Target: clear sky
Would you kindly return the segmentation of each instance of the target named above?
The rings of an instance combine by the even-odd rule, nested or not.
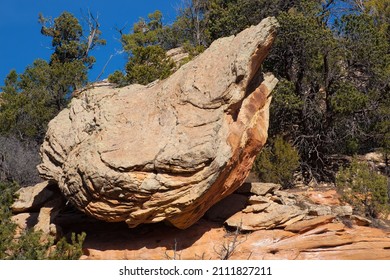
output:
[[[115,27],[121,28],[126,26],[125,33],[130,32],[133,24],[141,17],[146,18],[148,14],[158,9],[163,13],[163,24],[169,24],[174,21],[177,9],[183,1],[179,0],[109,0],[0,0],[0,86],[4,85],[4,80],[10,70],[14,69],[21,74],[27,66],[32,64],[34,60],[40,58],[48,60],[52,52],[50,38],[40,34],[41,25],[37,22],[40,11],[46,17],[56,18],[64,11],[70,12],[81,21],[83,15],[87,14],[89,9],[94,16],[98,14],[102,32],[102,36],[107,42],[107,46],[101,46],[92,53],[96,58],[96,63],[89,73],[89,79],[93,82],[101,72],[111,55],[114,55],[101,78],[105,78],[116,70],[123,70],[126,60],[126,54],[115,54],[122,49],[118,40],[120,36]]]

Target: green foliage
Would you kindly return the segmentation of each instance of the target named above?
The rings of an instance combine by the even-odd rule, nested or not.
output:
[[[116,70],[116,71],[108,76],[108,81],[111,83],[115,84],[119,87],[122,87],[127,85],[128,83],[126,79],[126,77],[124,73],[118,70]]]
[[[49,259],[58,260],[76,260],[80,258],[82,256],[83,252],[82,248],[86,235],[84,231],[83,233],[79,234],[72,233],[71,236],[71,243],[67,243],[69,242],[64,238],[60,239],[55,245],[55,249],[51,251],[49,255]]]
[[[291,187],[293,182],[293,173],[298,169],[299,165],[299,157],[298,153],[294,147],[280,136],[277,136],[271,143],[270,147],[264,149],[258,156],[255,161],[254,168],[255,171],[258,175],[260,180],[266,182],[278,183],[285,187]]]
[[[348,66],[349,76],[353,79],[358,79],[367,82],[361,86],[371,87],[380,87],[389,82],[390,70],[389,42],[387,37],[375,23],[374,19],[371,15],[365,14],[346,14],[335,24],[339,34],[342,39],[342,44],[345,49],[345,58]]]
[[[342,82],[336,85],[336,89],[331,99],[331,103],[334,114],[348,115],[353,114],[364,109],[367,105],[368,101],[368,96],[356,89],[356,88],[353,84],[346,82]]]
[[[32,65],[27,67],[24,73],[15,78],[15,73],[11,71],[5,81],[5,87],[3,88],[2,99],[4,103],[0,108],[0,131],[2,134],[15,135],[22,139],[27,138],[39,140],[43,138],[48,123],[61,109],[65,108],[68,101],[68,95],[77,87],[85,83],[86,79],[86,74],[85,69],[81,62],[77,61],[71,63],[55,64],[50,65],[45,60],[36,60]]]
[[[108,77],[110,82],[116,83],[120,86],[137,83],[145,85],[158,79],[164,79],[170,75],[175,65],[173,61],[168,57],[166,55],[166,51],[162,48],[160,40],[164,31],[162,23],[162,15],[160,11],[156,11],[148,15],[148,20],[143,19],[141,18],[133,27],[133,33],[129,34],[124,34],[121,38],[124,50],[128,52],[129,56],[128,62],[126,65],[126,76],[118,70]]]
[[[43,233],[31,230],[25,230],[21,236],[14,240],[9,244],[9,248],[8,255],[5,259],[14,260],[42,260],[47,258],[47,253],[49,248],[52,244],[52,241],[42,243],[41,238],[42,234]]]
[[[8,245],[12,244],[14,232],[15,232],[16,226],[10,219],[12,214],[10,210],[10,207],[13,201],[13,194],[18,188],[17,184],[13,183],[8,183],[0,182],[0,242],[0,259],[6,259],[10,246]]]
[[[0,252],[0,254],[3,254],[1,259],[16,260],[48,260],[46,259],[55,260],[78,260],[83,254],[82,248],[86,235],[85,233],[78,234],[72,233],[71,238],[71,243],[69,243],[65,237],[61,238],[56,244],[52,237],[43,242],[42,232],[38,231],[34,231],[30,229],[25,231],[17,239],[13,238],[14,234],[14,231],[9,231],[10,235],[9,240],[6,240],[7,250]],[[12,227],[8,228],[12,230]]]
[[[270,127],[270,134],[274,135],[285,132],[289,132],[294,131],[294,125],[300,122],[300,118],[302,114],[304,103],[300,97],[296,94],[295,89],[294,83],[283,78],[278,82],[278,83],[272,94],[273,97],[270,109],[271,110]]]
[[[162,30],[163,25],[162,24],[162,13],[157,10],[155,12],[148,15],[148,21],[142,18],[137,22],[133,26],[133,33],[129,34],[124,34],[121,39],[125,51],[130,52],[139,47],[144,47],[154,45],[159,45],[159,35]]]
[[[17,137],[21,139],[29,138],[38,142],[42,141],[49,121],[61,110],[66,107],[72,92],[86,84],[87,80],[87,70],[92,67],[95,59],[89,55],[89,51],[98,45],[105,44],[104,40],[98,39],[101,33],[97,21],[90,21],[89,35],[86,40],[80,24],[76,18],[68,12],[64,12],[52,23],[41,15],[39,19],[42,25],[42,35],[52,37],[52,44],[54,51],[49,62],[39,59],[35,60],[22,74],[18,75],[13,69],[5,80],[5,85],[2,89],[1,98],[3,103],[0,108],[0,133]]]
[[[318,1],[309,0],[305,1],[297,1],[286,11],[278,11],[277,16],[280,26],[273,48],[264,64],[265,70],[275,72],[280,81],[273,94],[275,98],[271,107],[270,137],[282,133],[293,140],[301,156],[303,171],[310,176],[315,176],[321,179],[329,179],[333,175],[326,173],[326,167],[329,154],[341,153],[354,154],[388,146],[386,139],[390,117],[389,102],[390,63],[389,58],[389,40],[387,40],[382,27],[373,15],[358,11],[351,13],[345,12],[337,21],[328,21],[333,12],[331,1],[324,1],[320,6]]]
[[[35,138],[43,137],[46,130],[46,125],[55,114],[55,106],[50,106],[53,101],[50,97],[49,93],[46,89],[46,85],[50,82],[50,67],[45,60],[36,60],[32,66],[28,67],[25,72],[16,79],[15,72],[11,72],[8,76],[5,81],[6,86],[3,90],[2,98],[4,102],[0,109],[0,132],[4,134],[16,135],[22,139],[26,137]]]
[[[376,124],[375,129],[377,131],[376,135],[376,139],[375,139],[380,147],[380,150],[384,156],[385,161],[387,168],[390,164],[390,120],[389,113],[387,113],[387,119],[380,121]]]
[[[377,218],[380,212],[389,210],[389,201],[387,185],[388,181],[387,177],[378,173],[374,168],[370,167],[367,163],[359,162],[355,159],[354,159],[349,167],[340,169],[336,177],[336,185],[338,189],[342,194],[344,199],[358,210],[366,215],[367,217]]]
[[[39,21],[42,25],[41,33],[46,36],[52,37],[52,45],[54,48],[54,52],[51,57],[51,63],[70,63],[76,61],[80,61],[89,68],[94,64],[95,58],[89,55],[89,51],[98,45],[104,45],[106,44],[105,40],[99,38],[101,34],[97,20],[90,14],[88,19],[89,31],[88,37],[85,41],[83,37],[85,35],[81,26],[77,18],[75,18],[70,12],[63,12],[58,18],[54,19],[54,24],[51,19],[45,18],[41,13],[39,16]]]
[[[187,41],[182,44],[182,46],[184,51],[189,54],[189,58],[191,59],[196,56],[203,52],[205,49],[206,48],[202,45],[193,46],[189,41]]]
[[[11,216],[10,207],[12,205],[14,197],[14,193],[19,189],[19,185],[13,182],[1,182],[0,180],[0,194],[1,192],[0,199],[0,205],[1,217],[4,218],[8,218]],[[3,219],[0,220],[3,221]]]
[[[32,229],[23,231],[20,236],[16,237],[16,225],[11,220],[12,214],[10,208],[14,200],[14,195],[19,186],[15,183],[0,182],[0,260],[31,260],[54,259],[63,259],[67,260],[80,258],[82,254],[82,246],[86,236],[85,233],[78,234],[72,233],[70,242],[69,244],[64,237],[55,244],[54,240],[50,238],[44,242],[42,236],[42,232],[30,230]]]
[[[160,46],[150,45],[152,46],[140,47],[134,48],[132,52],[132,56],[129,60],[126,66],[127,80],[130,84],[138,83],[145,85],[155,80],[160,79],[164,79],[168,77],[172,72],[174,66],[174,62],[166,56],[166,52]]]
[[[330,61],[333,57],[332,51],[334,50],[336,42],[330,30],[326,27],[315,17],[310,14],[314,11],[304,12],[297,10],[292,10],[288,12],[281,12],[277,18],[280,24],[280,29],[273,48],[266,63],[266,67],[272,68],[281,76],[294,83],[298,95],[301,96],[315,93],[322,86],[326,86],[325,81],[323,81],[326,64],[334,64],[334,61]]]

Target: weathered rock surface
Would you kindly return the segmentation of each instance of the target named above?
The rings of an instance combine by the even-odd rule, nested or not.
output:
[[[59,197],[49,201],[45,204],[43,206],[40,210],[37,218],[37,222],[34,226],[34,231],[41,231],[43,234],[43,239],[49,236],[53,236],[59,239],[61,235],[61,229],[54,222],[55,219],[62,207],[63,203],[63,198]]]
[[[104,85],[86,90],[73,99],[68,109],[63,110],[49,125],[47,134],[41,149],[42,163],[38,167],[41,176],[47,180],[57,183],[62,192],[70,202],[89,215],[102,220],[114,222],[125,221],[131,228],[143,223],[168,222],[179,228],[186,228],[195,223],[214,204],[230,194],[241,185],[249,173],[255,157],[266,141],[269,115],[270,93],[278,81],[270,74],[261,74],[260,67],[274,40],[277,23],[274,18],[267,18],[258,25],[247,29],[237,35],[217,40],[202,54],[182,67],[168,79],[146,86],[136,85],[120,88]]]
[[[186,230],[181,230],[159,224],[154,226],[146,225],[141,228],[131,229],[102,230],[94,229],[93,234],[88,234],[85,243],[85,254],[81,259],[106,259],[153,260],[180,259],[184,260],[211,259],[220,259],[225,255],[227,246],[235,246],[229,259],[244,260],[251,260],[274,259],[279,260],[292,259],[315,260],[323,259],[330,260],[349,260],[353,259],[366,260],[390,260],[390,233],[379,229],[359,226],[348,227],[341,223],[327,223],[330,217],[325,217],[321,223],[311,225],[312,229],[301,233],[296,233],[279,229],[255,231],[249,234],[241,234],[229,233],[217,224],[202,219]]]
[[[272,202],[268,204],[258,204],[252,205],[248,207],[241,212],[236,213],[226,221],[227,225],[233,227],[237,227],[243,230],[248,230],[250,231],[264,229],[281,228],[286,226],[292,223],[303,219],[307,212],[294,205],[283,205]]]
[[[263,196],[247,194],[248,196],[233,194],[224,199],[211,208],[206,215],[192,226],[184,230],[168,226],[162,223],[143,225],[130,230],[125,223],[109,224],[95,219],[75,210],[69,205],[58,214],[58,204],[55,199],[50,200],[41,207],[39,212],[17,214],[11,219],[18,224],[17,237],[27,228],[44,229],[43,237],[59,235],[63,229],[64,237],[75,231],[87,233],[82,259],[136,259],[140,260],[183,259],[222,259],[229,255],[229,259],[349,259],[390,259],[390,231],[367,227],[371,223],[368,219],[354,215],[340,216],[346,214],[338,209],[345,206],[330,206],[333,214],[324,216],[310,216],[308,209],[317,205],[312,204],[308,196],[296,191],[274,191]],[[238,223],[238,230],[234,228],[229,231],[221,225],[223,217],[231,213],[233,207],[240,214],[250,214],[254,219],[245,219],[243,224]],[[273,207],[277,209],[269,212],[276,213],[286,207],[300,210],[306,215],[298,218],[291,216],[280,223],[282,217],[289,217],[289,215],[269,215],[266,210]],[[242,232],[243,226],[254,220],[258,223],[249,231]],[[261,226],[268,225],[269,230],[259,229]],[[274,217],[274,219],[266,219],[261,217]],[[282,204],[283,200],[290,205]]]
[[[245,231],[253,231],[267,229],[283,228],[295,232],[300,232],[330,221],[336,217],[358,225],[368,225],[367,219],[355,217],[353,215],[353,208],[349,205],[340,205],[340,201],[335,198],[336,194],[328,190],[324,192],[319,191],[315,192],[315,198],[313,202],[313,192],[302,193],[298,192],[293,193],[281,190],[279,185],[264,183],[253,182],[251,183],[246,183],[236,191],[242,193],[246,193],[249,195],[246,206],[241,211],[237,211],[231,216],[227,218],[225,222],[227,226],[238,228]],[[325,204],[317,204],[320,202]]]
[[[256,182],[250,183],[252,182],[246,182],[235,192],[240,193],[250,193],[263,196],[274,191],[280,190],[282,187],[281,185],[272,183],[266,183]]]
[[[38,219],[38,214],[37,212],[33,212],[31,213],[20,213],[15,215],[11,217],[11,221],[16,224],[15,238],[17,238],[26,230],[33,228],[36,223],[37,223]]]
[[[327,215],[325,216],[321,216],[306,220],[296,222],[286,226],[285,229],[287,231],[302,233],[315,228],[320,225],[326,224],[331,222],[334,220],[335,216],[331,215]]]
[[[57,238],[61,238],[61,228],[54,223],[56,217],[63,207],[64,205],[64,199],[57,186],[54,185],[46,181],[35,185],[19,189],[16,193],[17,198],[10,208],[15,215],[11,218],[17,226],[16,236],[18,236],[25,230],[32,229],[43,232],[42,240],[46,239],[49,236],[53,236]]]
[[[310,191],[305,194],[310,200],[312,202],[316,204],[332,206],[333,205],[339,205],[340,203],[339,196],[335,190],[329,190],[325,192],[314,191]]]
[[[189,53],[186,52],[183,47],[179,47],[177,48],[172,49],[168,51],[167,51],[166,55],[173,60],[173,61],[178,68],[184,63],[182,62],[190,57]]]
[[[343,212],[339,208],[348,209],[347,205],[341,206],[332,198],[329,208],[333,214],[321,216],[310,216],[308,208],[324,206],[317,204],[312,204],[311,196],[306,193],[279,191],[268,193],[264,196],[254,195],[249,198],[247,207],[232,216],[236,221],[238,230],[227,231],[220,224],[202,219],[186,230],[180,230],[160,224],[152,226],[148,225],[135,229],[122,229],[107,231],[96,228],[92,230],[92,236],[87,234],[84,259],[181,259],[185,260],[200,259],[224,259],[229,252],[229,259],[248,260],[277,259],[275,260],[290,259],[315,260],[323,259],[332,260],[356,259],[369,260],[390,260],[390,231],[364,226],[369,224],[367,219],[353,215],[349,216],[349,211]],[[280,210],[286,208],[300,209],[305,215],[301,216],[289,215]],[[225,198],[216,205],[227,208],[232,201]],[[327,197],[330,191],[315,191],[319,197]],[[274,208],[270,213],[265,212],[269,207]],[[290,205],[283,205],[286,197]],[[244,215],[249,213],[250,217]],[[241,232],[246,229],[250,231]]]
[[[15,194],[17,198],[11,207],[13,213],[19,213],[37,210],[56,195],[55,189],[51,188],[50,184],[46,180],[46,182],[39,183],[33,186],[24,187],[18,190]]]

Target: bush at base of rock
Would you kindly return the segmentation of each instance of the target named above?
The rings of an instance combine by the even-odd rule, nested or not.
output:
[[[80,258],[83,252],[82,247],[86,234],[84,233],[78,234],[72,233],[70,244],[65,237],[63,238],[54,245],[54,239],[49,239],[48,241],[42,242],[42,234],[40,231],[26,230],[22,235],[17,238],[13,238],[1,246],[0,259],[11,260],[43,260],[47,259],[52,260],[76,260]],[[11,232],[11,237],[13,237]]]
[[[264,182],[275,183],[281,184],[285,188],[292,186],[293,182],[293,173],[299,166],[299,155],[297,151],[291,144],[286,141],[280,136],[276,136],[274,140],[271,142],[271,146],[263,150],[258,156],[255,161],[254,166],[254,170],[258,175],[260,180]]]
[[[336,176],[336,185],[338,189],[342,194],[344,199],[353,206],[358,211],[364,213],[367,217],[376,218],[382,212],[388,212],[390,208],[387,185],[387,177],[377,172],[374,168],[370,167],[367,163],[359,162],[355,159],[354,159],[349,167],[343,168],[340,169]]]
[[[16,226],[13,222],[11,222],[10,218],[12,214],[9,207],[12,202],[13,193],[17,190],[17,185],[12,183],[6,183],[0,182],[0,241],[0,259],[5,259],[6,252],[9,248],[9,244],[12,242],[13,236],[13,232],[15,232]]]
[[[20,187],[15,183],[0,182],[0,260],[31,260],[54,259],[63,259],[67,260],[80,258],[82,254],[82,245],[85,239],[85,233],[79,234],[76,237],[76,234],[72,233],[70,244],[64,237],[55,244],[54,239],[43,238],[41,231],[25,230],[17,237],[17,226],[11,219],[12,213],[10,209],[13,202],[13,198],[15,191]]]
[[[83,232],[80,234],[71,233],[71,243],[67,243],[69,242],[64,238],[63,238],[55,245],[54,250],[52,250],[49,254],[48,258],[50,259],[57,260],[75,260],[79,259],[82,255],[83,253],[82,248],[84,241],[86,237],[86,234],[87,233]]]

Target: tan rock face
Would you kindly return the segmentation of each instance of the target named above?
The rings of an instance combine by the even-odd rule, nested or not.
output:
[[[328,216],[306,221],[299,222],[295,229],[303,232],[301,234],[279,229],[256,231],[252,233],[235,236],[234,233],[228,233],[216,224],[201,219],[191,227],[185,230],[180,230],[162,225],[154,225],[152,229],[148,224],[143,228],[102,231],[94,229],[94,234],[87,235],[84,250],[85,254],[81,259],[113,259],[156,260],[179,259],[183,260],[220,259],[224,256],[227,247],[232,246],[235,238],[234,249],[229,259],[236,260],[282,260],[289,259],[312,260],[369,260],[390,260],[390,233],[374,228],[355,226],[351,228],[339,223],[327,223],[333,218]]]
[[[267,18],[258,25],[245,30],[238,35],[217,40],[204,53],[182,67],[168,79],[148,86],[134,85],[122,88],[115,88],[105,85],[86,90],[73,99],[68,109],[63,110],[49,125],[48,131],[41,149],[42,161],[38,168],[42,177],[57,184],[69,201],[86,213],[100,219],[113,222],[126,221],[131,228],[143,223],[153,223],[165,220],[179,228],[186,228],[193,224],[214,204],[231,193],[241,185],[250,171],[254,158],[266,141],[269,115],[270,93],[278,81],[270,74],[261,74],[260,67],[274,40],[277,23],[275,19]]]
[[[50,184],[46,181],[37,184],[33,186],[25,187],[18,190],[15,194],[17,198],[11,207],[13,213],[19,213],[37,210],[56,195],[55,188],[50,189]]]

